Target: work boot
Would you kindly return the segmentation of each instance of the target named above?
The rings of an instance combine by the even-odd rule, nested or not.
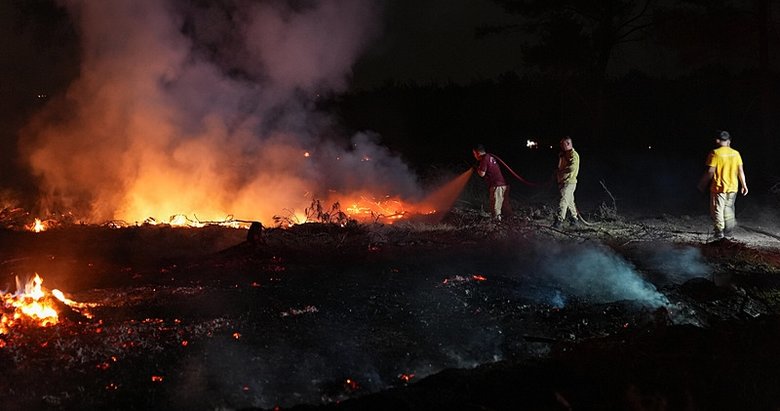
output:
[[[551,226],[551,228],[556,229],[560,229],[561,227],[561,222],[560,220],[556,218],[553,222]]]
[[[717,240],[723,239],[725,236],[724,237],[724,232],[719,230],[716,230],[714,233],[714,239]]]
[[[736,224],[732,223],[730,224],[726,224],[725,229],[724,227],[723,233],[724,237],[730,239],[734,237],[734,230],[736,226]]]
[[[575,217],[570,220],[570,226],[573,228],[578,228],[580,225],[579,219]]]

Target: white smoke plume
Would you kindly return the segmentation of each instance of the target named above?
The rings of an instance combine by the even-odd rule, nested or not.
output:
[[[92,222],[111,220],[142,221],[148,217],[165,218],[175,214],[195,215],[202,220],[221,219],[228,215],[267,222],[283,209],[303,210],[314,198],[326,200],[335,192],[410,196],[419,194],[415,177],[401,160],[379,145],[377,137],[362,133],[351,139],[340,135],[332,121],[315,107],[319,98],[346,90],[352,64],[378,34],[381,7],[373,0],[293,0],[200,2],[192,0],[62,0],[81,36],[81,71],[64,96],[55,99],[24,129],[21,142],[22,154],[41,183],[43,208],[72,210]]]
[[[670,304],[668,298],[658,291],[653,284],[645,280],[631,263],[604,246],[596,244],[583,245],[573,244],[544,244],[536,256],[540,278],[561,288],[564,294],[586,298],[595,302],[604,303],[628,300],[650,307],[657,307]],[[559,296],[555,296],[556,304],[561,302]]]
[[[711,278],[713,272],[712,267],[707,264],[699,248],[688,246],[675,246],[665,243],[661,243],[648,248],[641,256],[643,264],[653,271],[658,273],[666,281],[678,285],[695,278]]]

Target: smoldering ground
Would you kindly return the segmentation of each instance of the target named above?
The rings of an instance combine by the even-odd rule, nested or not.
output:
[[[576,240],[533,225],[505,226],[491,230],[481,225],[456,228],[443,223],[413,229],[410,224],[345,227],[328,224],[310,224],[266,231],[262,247],[243,243],[242,231],[218,227],[199,229],[145,226],[119,230],[102,227],[66,227],[41,233],[5,232],[2,241],[20,248],[3,247],[5,260],[15,273],[38,271],[49,285],[71,293],[72,300],[99,303],[93,322],[64,324],[51,329],[19,330],[0,352],[13,364],[4,382],[34,372],[24,364],[41,363],[63,371],[35,377],[44,384],[24,388],[22,403],[32,410],[40,397],[56,398],[63,404],[93,405],[132,404],[137,408],[269,408],[337,401],[415,382],[446,369],[469,369],[489,363],[545,359],[564,347],[633,330],[653,329],[657,311],[666,311],[672,324],[702,325],[715,318],[714,309],[734,312],[734,307],[718,303],[708,312],[706,299],[687,299],[683,285],[695,278],[710,276],[710,256],[701,253],[712,246],[619,241],[624,247],[594,238]],[[84,373],[80,388],[60,376],[64,373]],[[738,306],[745,306],[744,297],[736,296]],[[704,297],[713,287],[698,289]],[[716,290],[720,299],[730,291]]]
[[[253,306],[236,324],[240,339],[222,338],[191,347],[186,358],[171,366],[178,374],[176,387],[202,387],[185,401],[181,395],[170,400],[182,405],[204,402],[214,406],[251,407],[267,408],[336,401],[405,384],[410,377],[414,381],[448,368],[469,368],[501,360],[546,356],[551,347],[538,341],[570,341],[616,332],[626,323],[637,323],[658,308],[673,304],[646,276],[645,270],[676,272],[681,276],[699,276],[706,265],[694,249],[668,249],[649,254],[641,269],[608,247],[599,243],[526,242],[487,246],[477,245],[454,253],[449,249],[395,257],[322,264],[289,261],[279,281],[251,291]]]

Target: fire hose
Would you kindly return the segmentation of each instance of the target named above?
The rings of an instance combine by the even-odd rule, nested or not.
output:
[[[500,164],[504,166],[513,176],[523,183],[531,187],[536,187],[544,185],[547,185],[547,183],[543,184],[533,183],[525,179],[514,171],[514,170],[505,163],[502,159],[497,156],[493,154],[491,154],[492,156],[498,160]]]

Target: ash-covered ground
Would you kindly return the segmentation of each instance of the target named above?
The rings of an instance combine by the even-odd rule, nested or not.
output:
[[[92,320],[65,309],[60,324],[49,327],[19,327],[2,336],[0,389],[7,393],[4,410],[83,409],[268,409],[276,408],[403,409],[768,409],[780,407],[780,349],[776,343],[780,333],[780,261],[777,229],[744,216],[736,239],[710,242],[708,216],[620,216],[603,210],[589,214],[590,225],[549,229],[549,208],[526,205],[501,224],[491,223],[471,208],[454,208],[441,223],[400,222],[395,224],[308,224],[265,230],[259,244],[246,242],[247,230],[211,226],[197,229],[147,225],[119,229],[101,226],[65,225],[40,233],[7,229],[0,232],[0,267],[4,290],[12,290],[15,278],[40,274],[46,288],[63,290],[71,300],[95,304]]]

